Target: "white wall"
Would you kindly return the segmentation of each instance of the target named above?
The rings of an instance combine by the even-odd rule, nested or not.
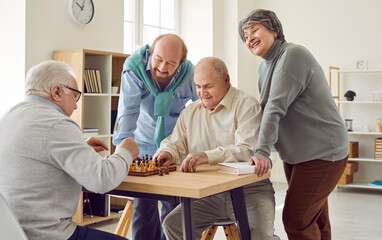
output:
[[[117,52],[123,52],[123,32],[124,0],[118,0],[109,1],[101,0],[93,0],[95,8],[95,14],[93,20],[87,25],[80,25],[73,22],[69,16],[68,7],[69,0],[17,0],[9,1],[1,0],[0,3],[0,66],[2,81],[1,83],[0,94],[1,99],[0,116],[4,114],[5,110],[24,99],[24,81],[26,72],[34,65],[48,59],[52,59],[54,50],[69,49],[82,49],[80,48]]]
[[[188,48],[188,59],[192,61],[195,65],[201,58],[208,56],[212,56],[213,52],[213,0],[180,0],[180,35],[184,40]]]
[[[83,48],[87,49],[118,52],[123,52],[123,15],[124,7],[123,0],[114,0],[110,1],[100,0],[93,0],[95,8],[95,14],[93,19],[88,25],[80,25],[73,22],[70,17],[68,11],[68,0],[28,0],[26,6],[26,71],[32,66],[44,60],[52,58],[54,50],[69,49],[79,49]]]
[[[185,40],[189,50],[189,59],[195,64],[202,58],[208,56],[213,56],[221,58],[226,64],[230,74],[232,85],[241,89],[258,98],[258,93],[256,80],[257,78],[257,65],[259,60],[249,54],[242,43],[238,36],[237,29],[237,24],[242,17],[246,14],[248,9],[253,9],[255,5],[255,1],[251,0],[242,0],[238,1],[228,0],[200,0],[192,1],[182,0],[180,8],[181,10],[180,17],[180,34]]]
[[[0,118],[10,106],[24,99],[24,95],[23,93],[24,87],[25,57],[25,0],[16,0],[10,1],[0,0],[0,71],[1,75],[0,80],[1,85],[0,90]]]
[[[303,45],[309,49],[319,62],[326,73],[328,73],[328,67],[332,65],[349,68],[355,68],[356,59],[366,59],[369,63],[369,69],[376,68],[382,68],[381,56],[382,54],[382,45],[379,43],[382,36],[382,1],[376,0],[361,1],[357,0],[338,0],[334,1],[330,0],[313,1],[293,0],[284,1],[280,0],[266,1],[268,0],[256,0],[256,7],[273,10],[278,16],[283,24],[284,32],[287,41]]]

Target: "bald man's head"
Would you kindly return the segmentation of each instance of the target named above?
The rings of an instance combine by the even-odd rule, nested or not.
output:
[[[199,61],[195,68],[194,73],[194,81],[196,88],[198,97],[200,98],[204,107],[209,108],[212,112],[221,101],[224,97],[228,91],[230,87],[230,80],[229,76],[228,71],[223,61],[217,58],[213,57],[207,57]]]
[[[167,86],[171,80],[176,74],[179,67],[185,60],[187,53],[187,49],[184,44],[183,40],[178,36],[174,34],[166,34],[158,37],[154,42],[150,49],[151,56],[150,65],[150,70],[153,77],[159,84],[163,90]]]
[[[159,41],[164,40],[174,47],[174,51],[181,51],[182,57],[180,61],[180,63],[183,63],[187,58],[188,49],[187,48],[183,40],[178,35],[169,33],[170,34],[164,34],[157,37],[154,41],[150,48],[150,53],[152,54],[154,51],[156,46]]]
[[[194,71],[196,73],[199,71],[201,71],[209,67],[213,69],[217,75],[217,78],[220,80],[224,80],[225,76],[229,73],[225,64],[221,59],[214,57],[206,57],[202,59],[197,63],[197,64]]]

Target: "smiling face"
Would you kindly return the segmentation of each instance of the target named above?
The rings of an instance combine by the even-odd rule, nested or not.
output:
[[[224,75],[223,79],[219,79],[218,75],[208,59],[203,61],[199,62],[195,69],[194,76],[194,81],[196,88],[198,97],[200,98],[204,107],[208,108],[212,111],[220,102],[226,94],[230,86],[229,75],[227,74]]]
[[[176,73],[180,65],[183,54],[183,49],[181,43],[178,39],[173,36],[166,36],[159,40],[156,44],[152,53],[151,57],[150,66],[150,70],[153,77],[161,86],[165,85],[166,87]]]
[[[276,33],[268,29],[263,25],[258,23],[254,23],[256,24],[251,25],[244,29],[244,36],[246,47],[255,55],[260,57],[264,57],[268,52],[272,46],[274,42],[277,37]]]

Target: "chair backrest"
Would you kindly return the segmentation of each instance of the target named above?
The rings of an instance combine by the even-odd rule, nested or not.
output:
[[[18,220],[4,198],[0,192],[0,231],[1,239],[23,240],[27,240],[27,238]]]

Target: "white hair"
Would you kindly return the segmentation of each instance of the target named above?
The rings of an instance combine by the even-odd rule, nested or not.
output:
[[[44,97],[49,97],[52,86],[56,84],[60,84],[68,86],[72,85],[71,82],[71,77],[76,78],[73,70],[67,63],[51,60],[47,60],[32,67],[28,72],[26,78],[25,91],[25,95],[38,95]],[[69,90],[63,87],[65,94],[68,94]]]

